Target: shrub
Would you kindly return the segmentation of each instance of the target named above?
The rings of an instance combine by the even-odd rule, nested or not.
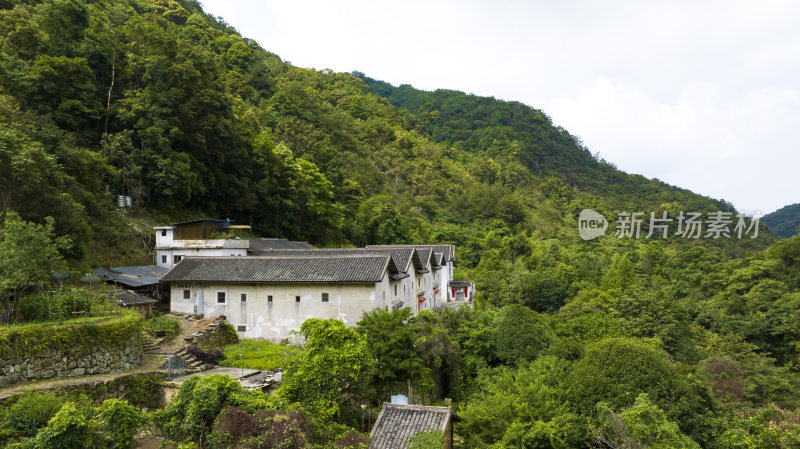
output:
[[[221,321],[216,329],[211,329],[197,339],[195,345],[202,349],[216,348],[220,348],[226,345],[235,344],[239,342],[238,334],[235,328],[229,323],[225,321]]]
[[[131,310],[120,310],[118,316],[112,317],[94,317],[80,318],[58,323],[35,323],[5,326],[0,327],[0,354],[13,356],[15,358],[26,358],[34,356],[38,352],[45,349],[68,350],[78,353],[82,351],[88,352],[95,342],[100,343],[107,347],[123,347],[127,345],[133,335],[139,334],[143,320],[141,313]]]
[[[154,421],[166,437],[178,442],[186,442],[190,440],[198,440],[208,434],[221,411],[230,406],[236,406],[247,412],[252,413],[265,408],[272,408],[272,404],[264,393],[255,391],[248,391],[231,377],[224,375],[192,376],[184,382],[168,407],[155,412]]]
[[[37,435],[37,446],[50,449],[73,449],[89,447],[95,434],[95,430],[91,422],[81,410],[72,402],[67,402],[61,408],[50,420],[45,428],[41,429]]]
[[[145,323],[145,330],[149,333],[153,335],[159,332],[164,332],[167,339],[174,338],[180,331],[180,322],[177,318],[160,315],[152,318]]]
[[[503,364],[512,365],[524,360],[533,360],[545,349],[555,341],[555,335],[548,321],[549,319],[547,315],[540,314],[524,306],[513,304],[504,307],[497,316],[493,324],[492,341],[495,347],[495,355]]]
[[[32,437],[36,435],[40,428],[44,427],[48,422],[62,407],[64,400],[60,398],[53,392],[26,392],[21,395],[15,404],[10,407],[3,418],[2,423],[3,428],[11,437],[24,436]]]
[[[223,357],[223,353],[218,349],[212,347],[205,351],[195,346],[190,346],[187,348],[187,352],[199,360],[205,363],[217,364]]]
[[[70,319],[76,316],[74,312],[83,312],[83,316],[88,316],[106,301],[101,297],[90,293],[86,290],[81,288],[64,288],[54,292],[27,295],[19,304],[19,314],[23,316],[26,322],[54,321]]]
[[[213,431],[209,436],[207,446],[211,448],[245,447],[253,449],[270,449],[274,448],[295,449],[306,448],[307,440],[306,436],[311,426],[306,417],[298,409],[289,412],[281,411],[269,411],[263,410],[254,414],[246,412],[236,407],[229,407],[220,414],[214,424]]]
[[[445,439],[444,434],[441,430],[432,430],[430,431],[420,432],[410,438],[411,446],[410,444],[409,449],[438,449],[443,447]]]
[[[671,362],[664,351],[653,346],[646,340],[622,338],[608,338],[587,346],[585,356],[576,362],[566,380],[575,413],[590,414],[596,411],[596,403],[605,402],[609,408],[618,410],[632,405],[641,393],[647,393],[650,400],[665,411],[670,421],[677,421],[683,431],[693,436],[703,426],[702,417],[711,405],[710,389],[680,372],[677,366]]]
[[[124,400],[114,399],[105,400],[99,408],[97,417],[95,422],[98,428],[102,429],[98,438],[103,447],[114,449],[125,449],[130,447],[133,443],[133,437],[140,427],[143,422],[142,414]]]

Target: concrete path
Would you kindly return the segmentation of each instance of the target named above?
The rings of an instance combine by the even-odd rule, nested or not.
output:
[[[260,370],[226,367],[219,367],[209,370],[203,371],[184,376],[180,376],[166,383],[175,386],[180,386],[187,378],[194,376],[206,376],[214,374],[223,374],[228,375],[239,381],[246,378],[260,374]]]

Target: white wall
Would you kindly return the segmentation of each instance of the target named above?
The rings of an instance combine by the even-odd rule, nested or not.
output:
[[[156,249],[156,265],[170,269],[175,267],[174,256],[179,256],[183,257],[192,256],[201,256],[205,257],[216,256],[247,256],[247,249],[241,248],[166,248],[164,249]],[[166,256],[166,262],[164,262],[164,256]]]
[[[197,298],[202,297],[203,314],[207,317],[225,316],[233,326],[245,325],[247,330],[238,334],[245,338],[263,338],[273,340],[288,338],[291,331],[297,331],[304,320],[310,318],[338,318],[351,327],[361,319],[363,312],[378,308],[391,308],[393,291],[387,274],[381,282],[373,284],[302,284],[298,283],[270,284],[207,284],[171,285],[171,312],[189,314],[197,313]],[[222,304],[217,303],[217,292],[225,292],[226,303]],[[322,292],[328,293],[328,303],[322,302]],[[184,290],[189,290],[189,299],[184,299]],[[246,302],[241,301],[241,294],[246,294]],[[295,301],[296,296],[300,296],[300,302]],[[267,301],[272,295],[272,302]]]

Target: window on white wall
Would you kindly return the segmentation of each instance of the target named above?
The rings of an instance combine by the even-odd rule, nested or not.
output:
[[[190,299],[190,290],[186,289],[184,289],[183,292],[183,299]]]
[[[162,255],[161,260],[163,264],[167,263],[167,257],[166,255]]]
[[[271,295],[269,295],[267,301],[268,303],[272,303],[273,301],[273,296]]]
[[[167,235],[167,231],[166,230],[162,230],[161,233],[162,236],[166,236]]]
[[[225,304],[226,302],[226,292],[222,291],[218,291],[217,294],[217,303],[220,304]]]
[[[321,295],[321,301],[326,303],[329,302],[329,294],[324,292]]]
[[[246,302],[247,300],[247,295],[244,293],[242,293],[241,296],[241,302]]]
[[[177,263],[180,262],[183,256],[178,255],[174,255],[176,256],[173,256],[173,263]]]

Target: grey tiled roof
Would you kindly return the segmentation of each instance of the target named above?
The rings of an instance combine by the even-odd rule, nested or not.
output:
[[[312,250],[317,248],[307,242],[303,241],[291,241],[286,239],[272,238],[249,238],[250,246],[249,248],[251,252],[267,251],[271,250],[298,249],[308,249]]]
[[[438,430],[445,432],[453,417],[450,407],[438,407],[414,405],[406,405],[385,403],[370,433],[371,441],[368,449],[407,449],[410,445],[410,438],[418,433],[425,431]]]
[[[308,255],[319,256],[342,255],[390,255],[395,265],[399,271],[405,273],[411,267],[409,266],[414,249],[412,248],[312,248],[310,249],[283,249],[271,251],[263,251],[259,252],[251,251],[253,255],[261,256],[276,255]]]
[[[158,302],[154,299],[146,296],[138,295],[134,293],[126,291],[116,291],[109,294],[110,300],[116,298],[120,305],[124,306],[128,306],[146,304],[154,304]]]
[[[411,248],[431,248],[435,252],[441,252],[443,255],[443,262],[455,261],[455,246],[450,244],[404,244],[402,245],[367,245],[367,248],[400,248],[404,247]]]
[[[472,285],[471,281],[459,281],[455,280],[453,281],[449,281],[449,286],[452,287],[459,288],[468,287],[472,286]]]
[[[162,282],[213,282],[236,283],[295,283],[342,282],[369,283],[380,282],[389,266],[391,260],[388,255],[372,255],[298,256],[287,255],[283,256],[219,257],[186,257],[162,278]]]
[[[142,287],[152,285],[159,283],[162,277],[168,272],[167,268],[161,267],[154,265],[147,265],[145,266],[127,266],[108,268],[93,268],[92,271],[98,276],[105,281],[111,281],[132,288]]]

